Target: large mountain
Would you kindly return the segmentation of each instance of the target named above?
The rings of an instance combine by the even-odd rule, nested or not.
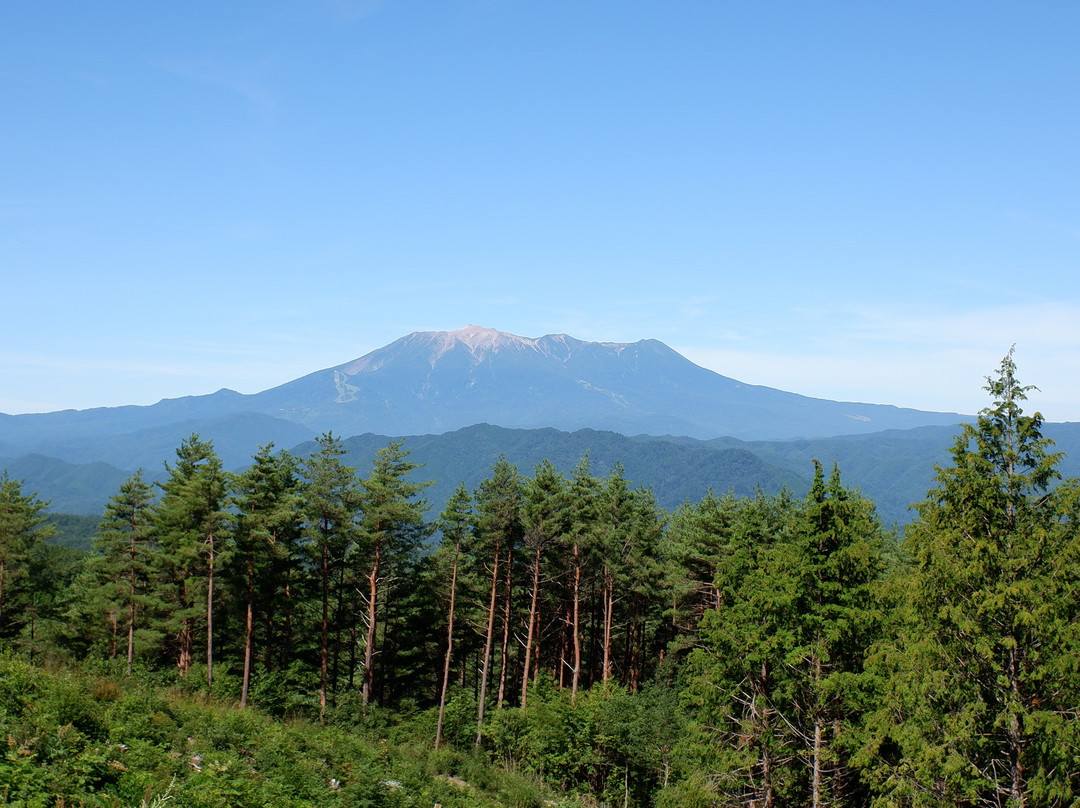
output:
[[[746,439],[772,439],[861,433],[934,424],[956,424],[957,414],[929,413],[887,406],[826,401],[739,382],[694,364],[659,341],[649,339],[631,343],[585,342],[563,334],[531,339],[471,325],[454,332],[416,332],[348,364],[318,372],[258,395],[258,411],[321,429],[331,428],[349,434],[370,430],[390,434],[440,433],[483,422],[514,428],[603,429],[629,434],[668,434],[704,438],[728,436]]]
[[[346,364],[316,372],[253,396],[224,389],[214,394],[166,400],[145,408],[133,406],[0,417],[0,456],[15,457],[36,453],[75,463],[103,461],[125,468],[156,465],[189,433],[212,435],[226,463],[241,463],[259,444],[273,439],[278,445],[292,445],[329,430],[345,437],[369,432],[390,435],[440,434],[481,422],[512,428],[602,429],[627,434],[675,435],[699,438],[732,437],[747,440],[809,438],[958,423],[962,416],[870,404],[833,402],[743,383],[700,367],[655,339],[624,343],[586,342],[564,335],[527,338],[473,325],[453,332],[416,332]]]

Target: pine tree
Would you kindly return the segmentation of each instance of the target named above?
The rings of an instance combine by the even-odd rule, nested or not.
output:
[[[535,468],[533,477],[526,481],[522,514],[525,544],[532,557],[531,563],[530,602],[526,637],[521,700],[521,706],[526,707],[528,688],[534,668],[539,669],[541,662],[541,623],[542,589],[547,582],[543,571],[545,558],[555,540],[566,531],[569,518],[569,494],[566,478],[546,459]]]
[[[672,637],[693,637],[703,615],[709,610],[720,606],[722,594],[717,586],[717,576],[730,551],[735,522],[740,512],[740,504],[731,493],[719,497],[710,489],[700,501],[681,504],[671,517],[664,544],[665,570],[665,588],[668,593],[668,612]]]
[[[480,666],[479,693],[477,703],[477,730],[475,743],[478,747],[482,740],[484,718],[488,699],[496,625],[499,617],[498,598],[500,585],[504,593],[503,625],[504,637],[508,639],[512,589],[513,559],[521,534],[520,514],[522,485],[517,468],[501,457],[492,467],[492,474],[481,483],[475,495],[477,515],[474,548],[475,561],[486,571],[489,583],[485,622],[484,644]],[[504,639],[498,705],[504,697],[507,643]]]
[[[571,673],[571,702],[575,701],[581,680],[582,666],[582,617],[583,585],[597,554],[597,536],[601,482],[591,471],[591,462],[587,454],[578,463],[570,480],[569,497],[570,503],[568,529],[561,538],[565,549],[569,550],[567,576],[569,595],[567,621],[571,658],[569,665]],[[565,659],[562,668],[567,667]]]
[[[650,602],[654,600],[655,580],[659,571],[657,560],[662,534],[662,523],[659,510],[651,491],[631,488],[621,466],[617,465],[604,481],[598,503],[595,552],[600,590],[602,625],[600,679],[606,683],[614,676],[616,665],[616,633],[621,627],[626,634],[623,645],[626,649],[622,679],[632,692],[637,692],[642,676],[642,659],[646,650],[646,623],[650,616]]]
[[[193,661],[195,624],[201,616],[205,625],[207,686],[213,684],[214,648],[215,583],[220,566],[229,556],[226,503],[229,481],[211,442],[202,440],[198,434],[193,434],[177,448],[175,466],[165,464],[170,476],[161,485],[163,494],[156,510],[155,526],[159,534],[165,577],[171,591],[178,669],[182,675],[189,670]]]
[[[243,665],[240,706],[247,705],[255,653],[256,624],[263,618],[268,627],[272,626],[276,602],[293,599],[290,581],[295,576],[298,563],[298,543],[302,522],[300,490],[296,460],[287,452],[272,453],[273,443],[259,448],[250,467],[236,478],[234,503],[236,508],[234,537],[237,555],[243,569],[244,634]],[[291,643],[289,632],[274,637],[268,629],[264,641],[268,645],[276,641],[287,648]]]
[[[320,611],[319,628],[319,723],[325,720],[329,686],[331,609],[332,587],[344,570],[346,553],[356,540],[358,518],[362,495],[354,468],[345,464],[341,459],[346,453],[339,438],[327,433],[318,438],[319,449],[304,462],[304,512],[307,537],[318,582]],[[340,615],[334,617],[333,624],[340,627]],[[336,650],[341,643],[335,643]]]
[[[361,561],[365,588],[366,634],[363,673],[362,701],[366,707],[375,697],[375,659],[377,651],[377,630],[386,600],[402,572],[406,569],[427,533],[424,515],[428,503],[415,498],[430,483],[417,483],[409,481],[409,474],[419,465],[408,460],[409,451],[403,448],[404,440],[395,440],[377,451],[370,474],[361,481],[362,495],[362,518],[360,523]]]
[[[10,478],[6,469],[0,479],[0,637],[9,637],[18,631],[24,616],[18,604],[28,575],[31,552],[36,545],[53,533],[43,514],[49,504],[38,499],[36,494],[27,495],[23,493],[23,482]]]
[[[522,534],[521,512],[523,493],[523,481],[515,465],[501,457],[492,466],[490,476],[481,482],[476,493],[476,539],[497,555],[502,549],[501,577],[495,571],[501,561],[495,558],[492,567],[492,592],[495,596],[501,586],[502,591],[500,659],[499,683],[496,701],[497,708],[501,708],[505,700],[508,669],[509,646],[514,610],[513,588]],[[491,610],[488,617],[489,633],[493,633],[497,615]],[[489,657],[493,654],[490,648],[484,656]],[[497,602],[494,596],[491,601],[492,607]],[[481,690],[487,691],[482,683]]]
[[[126,670],[131,674],[137,643],[144,645],[159,641],[162,633],[150,625],[150,616],[161,610],[162,603],[153,590],[153,575],[157,554],[154,525],[154,499],[152,486],[143,480],[141,470],[122,484],[117,492],[106,505],[104,516],[92,546],[100,555],[92,560],[92,573],[115,633],[122,627],[126,642]]]
[[[441,744],[444,719],[454,648],[458,578],[463,544],[467,541],[472,528],[473,514],[473,499],[462,482],[448,501],[440,517],[439,525],[442,535],[442,541],[439,552],[444,556],[449,555],[450,576],[448,592],[445,599],[447,606],[447,635],[440,691],[438,715],[434,746],[438,748]]]

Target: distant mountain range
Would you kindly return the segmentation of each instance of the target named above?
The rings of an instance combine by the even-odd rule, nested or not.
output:
[[[568,469],[586,449],[601,472],[620,461],[633,482],[651,486],[665,506],[700,496],[706,488],[739,493],[805,486],[812,456],[828,463],[841,458],[846,480],[897,504],[878,503],[893,514],[908,504],[914,481],[921,498],[963,415],[823,400],[739,382],[700,367],[655,339],[629,343],[586,342],[563,334],[526,338],[473,325],[451,332],[415,332],[358,359],[249,396],[225,389],[210,395],[164,400],[154,405],[0,416],[0,465],[53,501],[53,510],[95,514],[128,473],[142,466],[151,478],[159,475],[181,441],[194,432],[211,439],[227,467],[243,468],[258,447],[270,441],[303,454],[314,438],[327,430],[348,438],[362,470],[376,447],[394,436],[405,436],[416,460],[427,463],[423,475],[450,489],[460,481],[478,482],[501,453],[527,473],[544,456]],[[442,489],[430,489],[432,502],[441,503]]]
[[[956,427],[926,427],[865,435],[807,440],[746,442],[728,438],[705,441],[687,438],[632,436],[586,429],[570,433],[552,429],[514,430],[487,425],[476,425],[440,435],[404,436],[411,459],[424,465],[414,473],[417,479],[436,483],[424,493],[432,506],[430,515],[435,517],[460,481],[472,489],[489,474],[491,464],[502,455],[530,475],[538,462],[547,458],[567,474],[587,451],[597,474],[605,474],[619,462],[633,484],[652,489],[660,505],[671,510],[686,500],[697,501],[708,490],[745,496],[759,489],[770,494],[786,487],[799,497],[808,490],[813,459],[839,464],[845,483],[857,487],[874,500],[885,523],[902,524],[910,519],[909,505],[921,500],[933,483],[934,464],[946,463]],[[26,481],[26,489],[51,502],[54,512],[101,515],[104,504],[133,469],[121,469],[104,463],[74,464],[41,455],[29,455],[18,458],[0,458],[0,468],[7,468],[12,476]],[[1047,424],[1045,432],[1066,455],[1060,470],[1067,476],[1080,476],[1080,424]],[[347,461],[366,474],[377,449],[387,444],[391,437],[368,433],[346,439]],[[283,446],[302,458],[315,447],[313,440]],[[145,468],[148,479],[165,479],[162,463]],[[221,437],[207,432],[217,444]]]
[[[367,433],[391,435],[441,434],[479,423],[526,429],[550,427],[566,431],[588,428],[634,434],[761,440],[809,438],[958,423],[963,416],[870,404],[828,401],[742,383],[701,367],[656,340],[622,343],[585,342],[566,335],[525,338],[490,329],[471,326],[453,332],[416,332],[346,364],[316,372],[251,396],[225,389],[213,394],[164,400],[156,404],[0,417],[0,456],[39,453],[78,463],[102,460],[124,467],[153,464],[161,451],[192,431],[220,435],[218,451],[227,457],[233,446],[246,457],[256,442],[271,440],[287,446],[330,430],[344,436]]]

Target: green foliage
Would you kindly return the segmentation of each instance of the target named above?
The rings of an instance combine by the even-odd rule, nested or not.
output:
[[[99,517],[77,514],[49,512],[47,519],[55,531],[54,535],[49,538],[48,543],[84,552],[90,550],[100,521]]]
[[[160,616],[164,603],[153,590],[156,556],[152,489],[138,472],[125,482],[108,504],[93,543],[95,554],[87,563],[86,572],[92,591],[87,599],[94,613],[86,616],[99,626],[110,657],[124,656],[130,674],[136,653],[155,647],[161,641],[161,632],[154,627],[153,619]]]
[[[501,772],[482,758],[449,750],[429,754],[411,741],[416,734],[405,725],[384,726],[399,742],[372,734],[364,725],[332,728],[301,721],[277,722],[256,710],[161,690],[132,678],[111,679],[86,671],[49,672],[9,656],[0,657],[0,729],[7,742],[0,768],[0,802],[6,805],[29,806],[87,805],[174,805],[238,808],[299,808],[303,806],[424,806],[440,802],[447,808],[539,807],[549,801],[552,793],[525,775]]]
[[[874,504],[816,461],[805,499],[786,490],[689,498],[669,518],[617,463],[602,477],[584,454],[568,476],[544,461],[527,478],[501,457],[471,491],[463,482],[434,526],[427,521],[417,466],[399,440],[378,449],[367,477],[345,464],[342,442],[327,434],[305,461],[263,446],[243,475],[226,475],[211,445],[194,434],[180,446],[157,503],[138,474],[119,487],[87,555],[45,543],[40,503],[5,476],[0,486],[0,739],[0,801],[12,805],[189,806],[634,806],[1063,805],[1075,799],[1080,691],[1080,482],[1058,479],[1060,456],[1049,451],[1038,416],[1025,416],[1010,354],[988,386],[995,403],[962,432],[902,545],[881,528]],[[432,551],[425,541],[437,526],[442,542]]]
[[[167,585],[161,592],[169,608],[164,630],[173,637],[173,649],[179,671],[186,674],[194,661],[196,626],[201,627],[205,636],[207,684],[212,684],[215,610],[214,588],[219,568],[228,560],[231,549],[228,532],[227,493],[230,482],[211,443],[193,434],[177,448],[175,465],[167,467],[169,478],[160,485],[163,493],[155,512],[155,527],[161,552],[157,555],[162,579]]]
[[[868,765],[884,798],[926,804],[1057,804],[1072,800],[1080,787],[1071,752],[1080,742],[1075,713],[1080,694],[1075,662],[1080,651],[1076,594],[1080,585],[1080,498],[1075,480],[1053,487],[1060,456],[1048,451],[1050,442],[1041,436],[1041,415],[1024,415],[1020,405],[1029,389],[1017,383],[1011,351],[986,386],[994,401],[955,441],[951,466],[937,469],[937,486],[919,507],[919,519],[908,529],[907,546],[917,565],[905,582],[903,620],[894,638],[882,644],[877,657],[886,698],[873,726],[877,733],[868,749]]]
[[[11,479],[6,471],[0,477],[0,637],[10,637],[24,627],[32,616],[32,611],[27,609],[27,599],[32,596],[32,588],[27,583],[32,552],[36,545],[54,532],[43,513],[49,504],[38,500],[36,495],[23,494],[21,481]]]

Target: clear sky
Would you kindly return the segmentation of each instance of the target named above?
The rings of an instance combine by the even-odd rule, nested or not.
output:
[[[473,0],[278,2],[39,2],[0,5],[0,413],[145,403],[227,387],[249,394],[361,356],[410,332],[482,325],[529,337],[565,332],[581,339],[626,342],[653,337],[726,376],[814,396],[972,413],[988,403],[981,386],[1014,342],[1021,381],[1041,388],[1029,402],[1050,420],[1080,420],[1080,4],[1073,2],[830,2]]]

